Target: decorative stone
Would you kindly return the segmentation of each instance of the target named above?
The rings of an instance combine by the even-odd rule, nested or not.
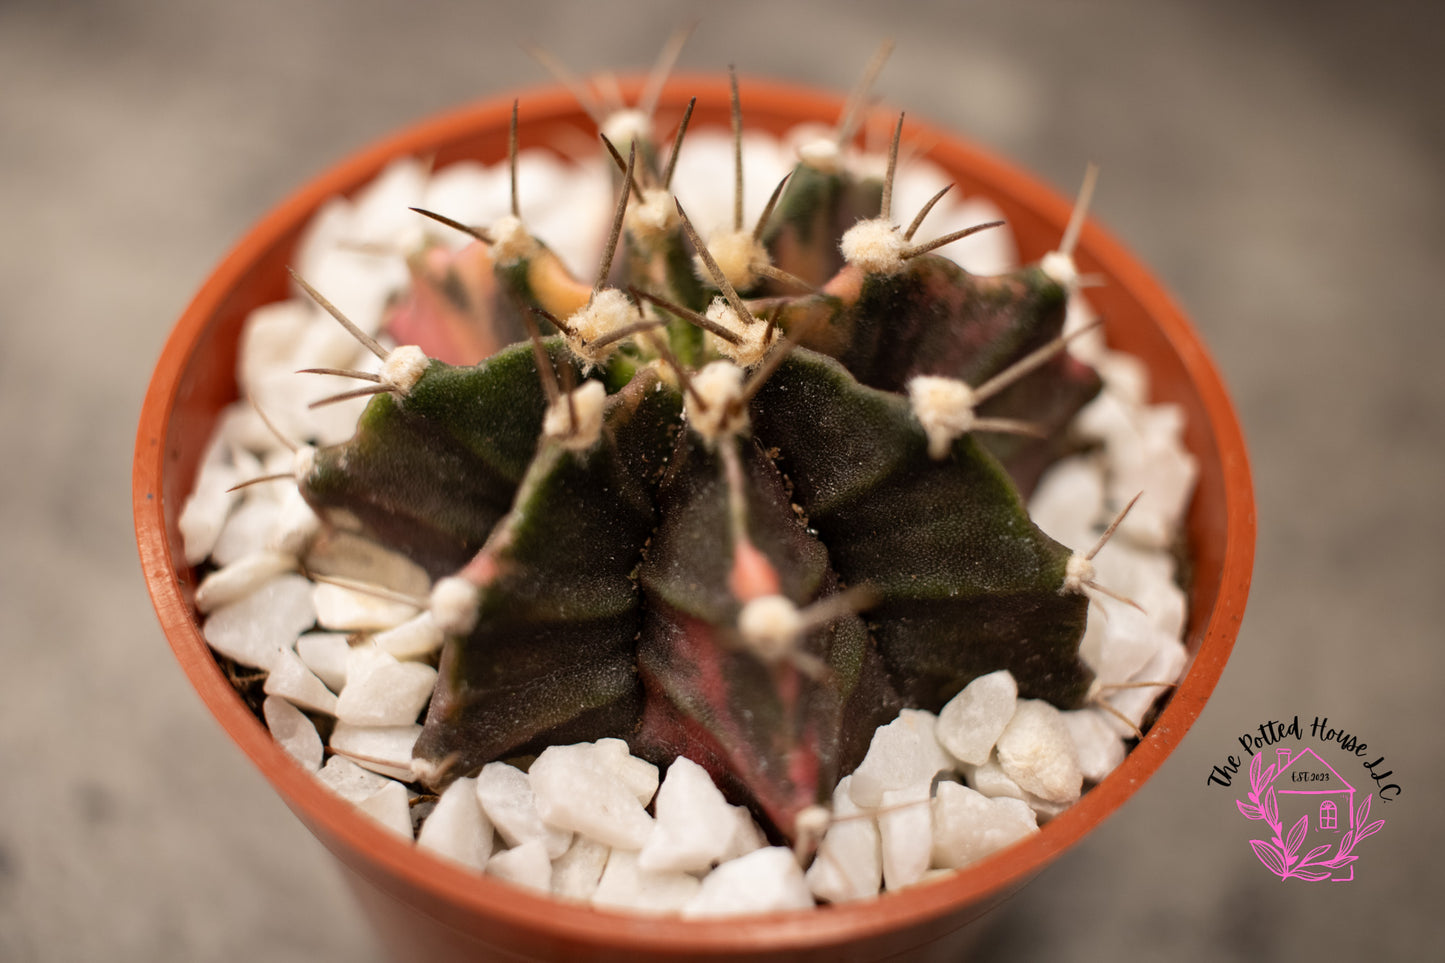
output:
[[[670,766],[658,792],[655,806],[656,828],[647,839],[637,862],[641,869],[651,871],[703,872],[722,857],[732,843],[737,828],[732,808],[702,766],[680,756]]]
[[[614,848],[639,851],[653,831],[653,821],[626,783],[598,757],[592,744],[548,747],[533,763],[528,774],[539,815],[550,826],[581,833]]]
[[[241,558],[207,575],[196,589],[195,602],[197,610],[205,614],[238,601],[274,581],[274,577],[295,568],[295,559],[278,553],[258,552]]]
[[[814,904],[802,871],[791,851],[781,847],[769,847],[720,865],[704,879],[697,893],[683,908],[682,916],[693,919],[724,917],[813,908]]]
[[[981,765],[965,770],[965,777],[968,785],[983,795],[993,798],[1004,797],[1024,800],[1027,795],[1010,776],[1006,774],[999,764],[996,752],[988,761]]]
[[[493,843],[493,827],[483,811],[477,798],[475,778],[458,778],[442,793],[435,806],[422,825],[417,841],[418,848],[446,857],[476,870],[483,869],[491,854]]]
[[[324,751],[321,739],[315,727],[306,715],[285,699],[275,696],[269,696],[263,702],[262,711],[269,730],[279,744],[308,771],[317,772],[321,767]]]
[[[540,840],[544,845],[547,859],[554,859],[565,853],[571,842],[572,832],[546,826],[538,812],[536,800],[527,774],[505,763],[496,762],[485,765],[476,778],[476,790],[480,805],[508,846],[516,847],[529,840]]]
[[[1069,803],[1079,798],[1082,790],[1082,775],[1079,769],[1072,740],[1058,710],[1044,700],[1020,700],[1013,716],[997,743],[997,757],[1002,770],[1025,791],[1050,802]]]
[[[315,584],[313,597],[318,622],[323,628],[343,632],[376,631],[393,628],[416,616],[419,610],[416,606],[330,583]]]
[[[932,866],[944,868],[962,868],[1037,831],[1037,822],[1033,811],[1025,801],[1006,797],[989,798],[970,788],[951,782],[939,783],[932,805],[933,840],[931,854]]]
[[[211,553],[211,561],[224,568],[250,556],[265,552],[268,548],[268,537],[279,510],[279,502],[273,499],[261,498],[247,498],[229,515]]]
[[[373,794],[357,802],[357,808],[377,821],[390,830],[410,841],[413,837],[408,791],[402,783],[388,780],[386,784]]]
[[[1077,456],[1057,462],[1042,475],[1028,503],[1029,517],[1040,529],[1060,543],[1074,549],[1087,551],[1097,538],[1096,524],[1103,512],[1105,495],[1104,476],[1099,462],[1090,456]]]
[[[767,843],[766,836],[753,818],[746,806],[730,806],[733,825],[729,844],[719,859],[719,863],[729,861],[765,847]]]
[[[275,577],[247,596],[213,611],[203,625],[203,635],[215,651],[243,665],[269,669],[282,649],[289,649],[302,632],[314,623],[315,615],[311,602],[311,584],[301,575],[289,573]]]
[[[331,715],[337,712],[337,698],[315,674],[311,672],[291,649],[283,649],[278,652],[263,688],[266,695],[282,697],[299,707]]]
[[[371,647],[378,660],[365,671],[353,674],[349,665],[347,681],[335,706],[336,715],[341,721],[364,726],[390,726],[414,723],[430,697],[437,677],[437,671],[427,664],[413,662],[401,662],[381,650]]]
[[[592,743],[594,758],[611,771],[632,791],[643,806],[648,806],[659,787],[659,771],[656,765],[631,755],[627,742],[618,738],[604,738]]]
[[[881,847],[883,880],[886,890],[895,891],[918,882],[929,868],[932,845],[932,829],[930,809],[931,780],[901,789],[884,791],[882,799],[882,807],[877,816]]]
[[[409,781],[413,778],[411,767],[412,748],[421,731],[421,725],[410,725],[379,727],[364,727],[338,721],[333,730],[329,744],[333,751],[347,756],[361,766],[392,778]]]
[[[512,848],[494,853],[486,866],[486,872],[515,885],[549,893],[551,888],[552,866],[544,842],[540,839],[530,839]]]
[[[696,877],[680,872],[648,872],[638,868],[638,854],[633,851],[613,849],[592,898],[592,905],[599,908],[624,909],[646,914],[671,914],[683,909],[698,892],[701,885]]]
[[[939,745],[935,735],[936,717],[927,711],[904,709],[894,721],[876,730],[864,759],[854,772],[850,790],[853,801],[861,807],[872,808],[882,805],[883,792],[929,783],[939,771],[952,771],[953,764]]]
[[[552,863],[551,889],[554,896],[588,903],[594,896],[611,851],[606,845],[578,834],[566,852]]]
[[[853,801],[850,793],[851,775],[841,780],[833,796],[833,820],[822,840],[817,854],[805,877],[810,890],[819,899],[833,904],[873,897],[879,892],[882,876],[880,840],[877,824],[869,812],[861,809]]]
[[[1007,670],[1001,670],[976,678],[943,707],[938,717],[936,731],[938,741],[953,757],[964,763],[978,765],[986,762],[997,740],[1013,715],[1018,692],[1016,681]]]
[[[317,540],[306,556],[306,568],[314,573],[376,586],[412,597],[425,598],[431,590],[431,582],[424,569],[401,554],[390,550],[356,534],[334,529]]]
[[[1101,781],[1122,762],[1126,754],[1124,742],[1104,718],[1104,714],[1094,708],[1062,712],[1062,717],[1074,744],[1081,773],[1086,780],[1096,783]]]
[[[445,638],[429,609],[392,628],[375,634],[371,642],[376,648],[386,652],[398,660],[414,660],[423,659],[440,649]]]
[[[354,803],[370,797],[386,785],[387,778],[360,767],[346,758],[339,756],[332,756],[317,774],[320,781],[336,794]]]
[[[332,692],[340,692],[345,685],[348,659],[351,647],[347,636],[339,633],[311,632],[299,636],[296,645],[296,653],[301,660]]]

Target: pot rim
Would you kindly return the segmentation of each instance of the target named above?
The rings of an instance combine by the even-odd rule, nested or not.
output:
[[[1205,430],[1219,460],[1226,520],[1218,592],[1206,612],[1191,612],[1192,663],[1150,731],[1113,773],[1035,835],[953,875],[858,903],[738,919],[688,921],[614,913],[540,896],[432,856],[393,836],[301,769],[273,739],[226,679],[203,639],[190,599],[187,567],[176,549],[175,523],[185,492],[168,499],[167,472],[180,458],[171,438],[176,411],[188,403],[185,378],[192,355],[205,340],[217,311],[265,256],[277,254],[330,196],[354,193],[394,158],[438,153],[479,131],[499,131],[504,145],[513,97],[508,94],[432,116],[357,150],[292,193],[251,228],[217,266],[176,324],[159,358],[142,408],[133,473],[133,500],[139,554],[156,613],[178,661],[213,715],[305,824],[349,867],[403,900],[407,890],[422,890],[434,901],[429,914],[460,929],[474,915],[496,921],[511,931],[562,943],[647,952],[717,953],[843,946],[896,930],[940,924],[944,917],[1010,894],[1120,807],[1173,751],[1198,716],[1229,656],[1247,598],[1254,551],[1255,513],[1249,466],[1241,430],[1219,374],[1203,345],[1169,295],[1113,237],[1091,220],[1082,232],[1076,254],[1083,273],[1103,273],[1136,301],[1177,356],[1206,414]],[[909,120],[904,134],[930,146],[924,154],[977,189],[1007,197],[1061,230],[1071,211],[1071,202],[1017,169],[940,128]],[[750,124],[778,132],[802,121],[835,118],[843,103],[838,95],[780,82],[745,78],[739,82]],[[568,92],[550,87],[521,92],[523,131],[566,124],[591,129]],[[659,110],[676,111],[696,94],[699,124],[729,97],[726,77],[688,74],[668,82]],[[631,77],[622,86],[631,100],[642,81]]]

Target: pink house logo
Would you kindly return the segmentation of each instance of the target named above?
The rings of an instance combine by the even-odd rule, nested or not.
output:
[[[1252,821],[1264,821],[1272,832],[1271,838],[1249,840],[1258,860],[1279,878],[1312,881],[1351,881],[1354,877],[1355,847],[1382,827],[1385,820],[1368,821],[1372,793],[1368,793],[1356,804],[1357,791],[1311,748],[1296,752],[1286,748],[1277,748],[1273,762],[1266,766],[1266,753],[1255,754],[1250,764],[1250,790],[1246,800],[1235,800],[1240,813]]]

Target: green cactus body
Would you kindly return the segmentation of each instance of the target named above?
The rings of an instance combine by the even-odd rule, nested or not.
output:
[[[683,753],[708,768],[735,800],[747,802],[781,838],[861,759],[874,729],[907,705],[935,710],[973,678],[1003,668],[1014,673],[1022,695],[1078,707],[1092,679],[1078,656],[1087,600],[1064,589],[1072,555],[1031,524],[1010,470],[1025,464],[1027,485],[1073,413],[1098,387],[1093,372],[1058,354],[986,400],[978,413],[1038,421],[1046,436],[990,454],[994,436],[940,433],[909,398],[916,376],[939,375],[977,386],[1059,336],[1066,291],[1034,267],[999,278],[976,278],[941,257],[919,253],[884,271],[843,263],[839,236],[878,196],[872,183],[799,165],[762,236],[775,263],[823,289],[740,302],[723,279],[692,274],[690,224],[645,237],[624,229],[624,248],[586,304],[569,307],[552,295],[585,289],[550,266],[544,291],[531,263],[494,264],[499,296],[470,315],[493,331],[515,331],[485,315],[503,300],[552,313],[561,336],[511,346],[466,368],[432,361],[415,386],[375,397],[349,443],[322,451],[302,490],[326,519],[363,531],[414,558],[464,601],[449,608],[440,675],[415,752],[418,774],[436,788],[489,762],[557,743],[620,736],[659,764]],[[644,192],[664,183],[651,147],[637,157]],[[633,288],[674,307],[622,294]]]

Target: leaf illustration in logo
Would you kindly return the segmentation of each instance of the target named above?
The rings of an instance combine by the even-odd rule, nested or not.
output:
[[[1278,827],[1280,823],[1278,805],[1274,787],[1270,786],[1266,791],[1263,798],[1263,806],[1267,820],[1271,826]]]
[[[1246,803],[1241,800],[1236,800],[1236,804],[1241,814],[1251,820],[1260,820],[1265,818],[1264,815],[1257,806]]]
[[[1330,845],[1327,843],[1316,847],[1307,853],[1303,860],[1301,861],[1301,865],[1310,863],[1310,862],[1323,854],[1330,849]]]
[[[1376,833],[1384,825],[1384,820],[1381,819],[1367,826],[1359,831],[1355,841],[1356,843]]]
[[[1292,862],[1294,857],[1303,841],[1307,830],[1308,816],[1301,816],[1297,822],[1293,825],[1285,841],[1286,863]]]
[[[1250,840],[1250,844],[1259,860],[1277,876],[1284,878],[1287,871],[1283,860],[1280,854],[1269,841],[1261,840]]]
[[[1309,881],[1322,881],[1330,878],[1331,874],[1328,871],[1308,869],[1301,869],[1295,871],[1292,875],[1297,878],[1303,879]]]

